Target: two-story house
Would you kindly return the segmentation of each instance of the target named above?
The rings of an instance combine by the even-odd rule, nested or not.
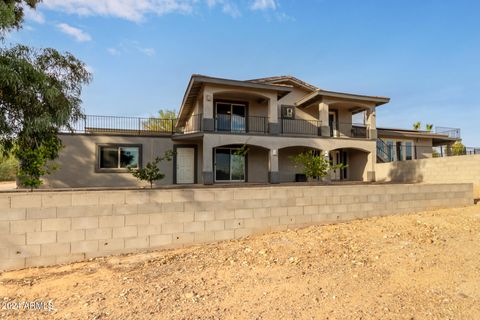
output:
[[[46,187],[91,187],[136,186],[139,182],[128,173],[127,166],[140,167],[169,150],[174,150],[174,161],[161,163],[161,168],[167,177],[158,184],[183,184],[272,183],[294,182],[303,169],[292,162],[292,156],[310,149],[328,157],[334,163],[345,163],[347,167],[331,174],[331,180],[366,181],[375,181],[375,166],[378,161],[408,160],[432,156],[435,146],[452,144],[458,138],[447,133],[434,133],[422,131],[393,129],[379,129],[376,125],[376,109],[389,102],[389,98],[345,93],[323,90],[291,76],[272,77],[243,81],[210,77],[201,75],[192,75],[181,104],[177,119],[148,119],[121,117],[87,116],[84,121],[75,124],[75,133],[64,133],[61,137],[65,147],[59,159],[60,169],[46,179]]]

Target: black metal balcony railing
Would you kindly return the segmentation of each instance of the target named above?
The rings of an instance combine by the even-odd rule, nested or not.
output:
[[[321,129],[321,121],[315,120],[293,119],[279,119],[281,132],[283,134],[303,135],[314,136],[322,136]]]
[[[366,125],[362,123],[358,123],[336,122],[330,122],[330,137],[343,137],[364,138],[368,138],[368,129]]]
[[[202,131],[203,114],[194,114],[196,115],[192,115],[183,128],[178,128],[177,132],[180,133],[184,133],[186,134],[200,132]]]
[[[231,115],[221,115],[217,114],[214,120],[215,126],[215,131],[219,132],[242,133],[260,133],[264,134],[268,133],[268,117],[251,116],[243,117],[245,116]]]
[[[86,115],[85,117],[72,124],[71,125],[73,132],[80,133],[97,133],[120,134],[135,134],[139,135],[164,134],[172,134],[175,130],[177,119],[171,119],[147,118],[132,117],[110,116]],[[63,128],[62,132],[69,132],[68,128]]]

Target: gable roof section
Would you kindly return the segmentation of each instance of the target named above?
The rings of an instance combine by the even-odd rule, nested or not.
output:
[[[373,102],[377,106],[387,103],[391,100],[387,97],[375,96],[371,96],[354,94],[339,92],[329,91],[320,89],[316,89],[316,90],[309,94],[304,97],[294,104],[299,107],[302,106],[306,106],[314,102],[319,100],[323,97],[328,97],[332,98],[353,100],[369,102]]]
[[[204,84],[214,84],[218,85],[240,87],[253,89],[268,90],[276,92],[279,98],[283,97],[292,91],[292,87],[285,85],[278,85],[267,83],[260,83],[212,77],[198,74],[193,74],[191,77],[185,93],[182,102],[178,116],[179,121],[177,122],[177,126],[182,126],[186,121],[188,116],[192,111],[199,94]]]
[[[314,91],[318,89],[317,87],[301,80],[293,76],[287,75],[283,76],[275,76],[255,79],[247,80],[248,82],[257,83],[261,83],[280,84],[284,83],[305,89],[308,91]]]

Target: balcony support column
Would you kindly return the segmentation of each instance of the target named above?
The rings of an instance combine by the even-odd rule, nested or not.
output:
[[[329,112],[329,105],[326,103],[322,101],[323,102],[320,102],[318,107],[319,109],[319,114],[320,128],[321,136],[330,136]]]
[[[269,171],[268,173],[269,183],[274,184],[278,184],[279,182],[279,166],[278,161],[279,163],[278,156],[278,149],[270,149],[269,152]]]
[[[204,141],[203,145],[203,149],[202,156],[203,154],[202,165],[202,170],[203,184],[206,185],[211,185],[214,183],[213,162],[213,149],[209,144]]]
[[[376,121],[376,108],[377,107],[373,106],[372,107],[366,110],[366,122],[368,133],[367,131],[368,136],[367,137],[372,140],[376,140],[378,135],[377,136]]]
[[[276,94],[271,94],[269,99],[268,106],[268,130],[269,134],[274,135],[278,135],[280,132],[280,126],[278,120],[278,100]]]
[[[203,131],[209,132],[213,132],[215,129],[214,117],[214,113],[213,92],[207,87],[205,87],[203,94],[203,112],[202,127]]]

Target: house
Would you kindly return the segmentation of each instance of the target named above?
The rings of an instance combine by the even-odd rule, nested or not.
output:
[[[240,81],[193,74],[186,89],[177,119],[164,119],[97,116],[89,116],[74,125],[74,132],[65,132],[60,135],[65,147],[58,160],[61,168],[45,179],[45,187],[125,187],[136,186],[140,183],[128,173],[127,166],[140,167],[168,150],[174,150],[174,162],[163,162],[160,166],[167,176],[159,184],[186,184],[273,183],[294,182],[302,169],[292,162],[291,157],[306,150],[313,150],[328,157],[334,164],[343,163],[348,167],[331,174],[331,180],[364,181],[375,181],[375,167],[377,162],[408,160],[434,156],[434,148],[441,145],[449,146],[459,138],[447,132],[430,132],[411,130],[376,128],[376,110],[390,101],[387,97],[362,95],[323,90],[292,76],[282,76]],[[246,148],[246,154],[237,152]]]

